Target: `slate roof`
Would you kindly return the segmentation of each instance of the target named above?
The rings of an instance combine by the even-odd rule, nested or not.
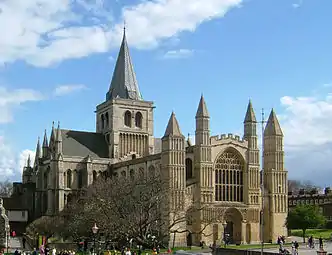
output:
[[[95,158],[108,158],[109,156],[107,143],[103,134],[98,133],[81,131],[67,130],[61,129],[63,155],[70,156],[74,156],[85,157],[89,155]]]
[[[119,97],[119,98],[137,100],[143,100],[142,96],[139,90],[138,84],[132,62],[126,38],[126,34],[124,29],[124,33],[122,42],[116,63],[112,79],[109,90],[106,96],[106,100],[113,99]]]

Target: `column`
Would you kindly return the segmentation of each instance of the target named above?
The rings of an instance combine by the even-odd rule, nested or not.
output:
[[[241,224],[241,229],[242,227],[241,232],[241,244],[246,244],[246,229],[247,221],[245,220],[243,220]]]

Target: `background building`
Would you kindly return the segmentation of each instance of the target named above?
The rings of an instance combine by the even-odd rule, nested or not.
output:
[[[326,227],[331,229],[332,225],[332,193],[331,188],[328,187],[324,189],[324,193],[320,193],[319,194],[318,189],[313,189],[308,191],[303,189],[302,189],[296,194],[291,193],[293,192],[289,192],[288,200],[289,210],[290,210],[298,205],[298,204],[315,205],[319,206],[320,209],[324,216],[326,217],[327,223]]]

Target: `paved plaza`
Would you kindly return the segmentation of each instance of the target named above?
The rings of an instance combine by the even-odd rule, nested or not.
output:
[[[314,249],[308,248],[308,246],[306,244],[300,243],[299,252],[300,255],[303,254],[317,254],[317,251],[319,247],[319,245],[317,242]],[[327,254],[331,253],[332,255],[332,242],[325,242],[324,245],[324,250],[327,251]],[[263,251],[274,253],[279,253],[279,249],[277,248],[267,248]],[[287,247],[285,248],[291,252],[291,247]],[[255,249],[255,251],[260,251],[260,249]]]

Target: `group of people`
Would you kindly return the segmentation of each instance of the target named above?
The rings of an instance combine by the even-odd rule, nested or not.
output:
[[[316,248],[315,247],[315,244],[313,236],[310,236],[308,239],[308,247],[312,249]],[[322,250],[324,246],[323,244],[323,240],[321,236],[319,239],[319,249]]]

